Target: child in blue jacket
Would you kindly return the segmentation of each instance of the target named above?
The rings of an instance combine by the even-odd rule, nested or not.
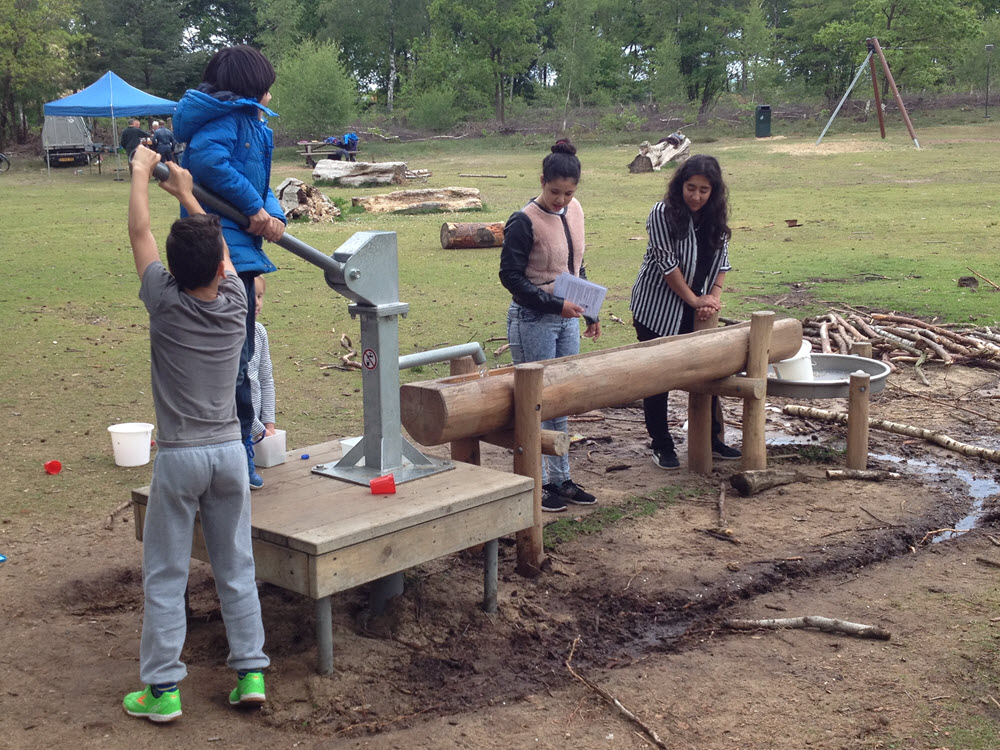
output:
[[[263,53],[245,44],[221,50],[212,57],[204,71],[201,85],[184,93],[174,116],[174,132],[177,140],[188,143],[181,157],[181,165],[192,173],[194,181],[238,208],[250,221],[245,231],[228,218],[221,218],[222,231],[234,265],[250,300],[254,298],[256,276],[277,270],[262,250],[262,238],[277,243],[283,234],[286,221],[282,210],[269,185],[274,136],[266,123],[266,116],[277,116],[266,107],[271,98],[270,89],[275,79],[274,69]],[[255,469],[253,461],[252,430],[254,415],[247,365],[253,355],[255,334],[255,305],[248,305],[247,334],[241,357],[236,387],[236,402],[242,437],[246,446],[250,487],[255,490],[263,486],[263,481]]]

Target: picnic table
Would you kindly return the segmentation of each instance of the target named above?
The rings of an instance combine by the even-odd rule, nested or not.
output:
[[[263,489],[252,492],[252,533],[256,578],[314,600],[317,618],[318,672],[329,675],[333,668],[332,615],[331,595],[391,575],[439,557],[482,544],[484,557],[484,607],[489,613],[497,609],[497,538],[533,526],[533,479],[460,462],[453,469],[397,485],[395,495],[373,495],[368,487],[311,473],[314,465],[337,460],[341,455],[341,443],[337,440],[287,452],[285,464],[259,470],[266,480]],[[149,490],[149,486],[132,490],[136,536],[141,542]],[[198,517],[191,557],[208,562],[208,556]]]
[[[298,152],[298,154],[305,157],[306,165],[310,167],[316,167],[315,157],[322,158],[342,150],[347,156],[347,160],[352,162],[356,161],[355,155],[359,152],[357,149],[351,151],[346,149],[341,145],[330,144],[323,141],[301,141],[296,144],[302,148]]]

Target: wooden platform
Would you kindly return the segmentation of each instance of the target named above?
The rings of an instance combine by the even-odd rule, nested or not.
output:
[[[266,482],[261,490],[252,492],[252,536],[257,579],[323,602],[328,612],[330,595],[390,575],[439,557],[499,538],[533,526],[533,479],[457,462],[455,469],[401,484],[394,495],[374,495],[365,487],[310,473],[313,466],[338,459],[341,454],[338,440],[289,452],[283,465],[258,470]],[[132,491],[137,538],[141,541],[149,486]],[[199,520],[197,520],[191,557],[208,562]],[[323,654],[327,633],[319,633],[321,671],[332,669],[332,654]],[[496,545],[491,545],[494,565],[486,565],[496,595]],[[488,600],[491,582],[485,581]],[[309,460],[300,460],[301,454],[309,454]]]

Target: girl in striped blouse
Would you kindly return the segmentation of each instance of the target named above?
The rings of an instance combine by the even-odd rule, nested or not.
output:
[[[695,320],[707,320],[721,309],[720,298],[726,273],[731,269],[728,259],[728,244],[731,233],[727,223],[728,210],[726,189],[718,161],[713,156],[697,155],[677,167],[662,201],[655,204],[647,220],[648,246],[631,294],[633,321],[639,341],[693,332]],[[667,420],[668,392],[644,400],[645,423],[652,442],[653,462],[661,468],[676,469],[679,464]],[[713,398],[712,451],[715,458],[739,460],[741,453],[725,444],[717,398]]]

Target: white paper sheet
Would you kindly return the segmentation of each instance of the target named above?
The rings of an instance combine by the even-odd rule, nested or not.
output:
[[[593,319],[597,318],[608,289],[585,279],[574,276],[566,271],[556,278],[554,283],[553,294],[568,300],[583,307],[585,311],[585,316]]]

